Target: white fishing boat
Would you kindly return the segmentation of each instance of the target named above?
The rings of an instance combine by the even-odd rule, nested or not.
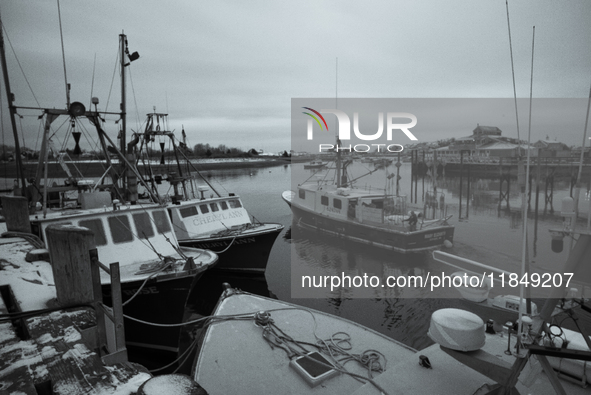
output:
[[[590,389],[556,377],[553,370],[542,372],[534,358],[524,359],[515,350],[515,337],[505,332],[486,334],[484,322],[474,314],[458,309],[444,309],[436,311],[432,316],[429,335],[435,344],[419,352],[372,330],[342,318],[299,306],[226,288],[203,335],[194,365],[193,378],[209,395],[238,393],[245,394],[302,394],[315,393],[338,394],[438,394],[442,395],[507,394],[536,394],[543,395],[555,393],[551,381],[556,380],[566,393],[574,395],[591,393]]]
[[[265,272],[270,252],[277,237],[285,226],[277,223],[263,223],[249,214],[240,197],[233,193],[222,196],[199,172],[185,155],[181,148],[186,146],[186,141],[176,142],[174,133],[167,128],[167,114],[155,113],[147,114],[145,132],[136,135],[135,141],[142,140],[137,158],[139,164],[150,159],[145,154],[144,145],[147,149],[149,142],[162,138],[170,139],[175,156],[172,164],[166,164],[163,156],[159,164],[150,164],[142,167],[149,173],[144,177],[156,194],[157,185],[163,181],[168,182],[174,191],[172,195],[167,197],[173,203],[167,206],[176,236],[181,246],[209,249],[219,253],[219,260],[215,270],[228,270],[246,273],[260,274]],[[202,181],[197,185],[197,178]],[[207,197],[206,192],[212,195]]]
[[[326,162],[321,161],[323,160],[313,160],[306,164],[304,164],[304,169],[319,169],[324,168],[329,164]]]
[[[291,208],[293,213],[294,223],[302,227],[323,232],[349,240],[395,251],[401,253],[411,253],[435,249],[453,243],[454,227],[448,223],[451,215],[427,221],[424,216],[408,210],[406,204],[406,196],[396,193],[392,194],[375,188],[364,188],[355,186],[355,181],[361,177],[352,180],[348,178],[346,168],[352,161],[342,161],[339,150],[337,153],[334,180],[328,181],[327,177],[312,179],[298,185],[296,191],[285,191],[281,196]],[[375,172],[378,168],[367,174]]]

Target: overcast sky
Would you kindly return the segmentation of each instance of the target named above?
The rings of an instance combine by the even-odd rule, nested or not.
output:
[[[307,1],[201,1],[187,0],[168,2],[150,0],[100,1],[60,0],[67,75],[72,100],[89,104],[91,94],[100,98],[99,110],[118,111],[120,99],[119,78],[116,69],[119,34],[127,34],[130,51],[141,55],[128,69],[128,129],[138,130],[151,108],[170,114],[170,126],[179,133],[183,124],[191,146],[198,143],[275,151],[290,149],[291,98],[403,98],[513,98],[513,87],[505,0]],[[531,73],[532,27],[536,25],[533,96],[543,98],[587,98],[591,82],[591,1],[511,0],[509,6],[517,97],[529,98]],[[66,99],[57,0],[4,0],[0,5],[11,82],[17,105],[65,108]],[[573,145],[581,145],[586,106],[583,100],[577,111],[556,109],[554,133],[532,127],[532,140],[548,137]],[[455,118],[452,130],[421,130],[420,140],[426,141],[470,135],[478,117]],[[24,139],[27,146],[38,149],[37,136],[40,124],[33,113],[23,111]],[[12,144],[4,87],[2,82],[2,118],[4,142]],[[502,114],[504,135],[516,137],[514,114]],[[528,127],[528,108],[524,105],[519,114],[522,139]],[[496,126],[495,114],[489,113],[478,123]],[[112,117],[105,128],[115,138],[117,128]]]

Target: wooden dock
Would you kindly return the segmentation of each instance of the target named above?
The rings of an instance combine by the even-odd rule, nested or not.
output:
[[[29,252],[35,248],[29,241],[19,237],[0,238],[0,331],[0,394],[76,394],[123,395],[134,394],[142,384],[151,378],[151,374],[141,366],[128,362],[122,362],[106,365],[96,349],[96,314],[91,307],[80,307],[64,310],[55,305],[56,292],[49,262],[39,260],[28,262],[25,258]]]

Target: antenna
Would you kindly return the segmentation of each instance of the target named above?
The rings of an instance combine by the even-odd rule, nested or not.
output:
[[[516,120],[517,133],[519,156],[521,156],[521,152],[520,148],[521,144],[519,128],[518,112],[517,107],[517,103],[516,88],[515,79],[514,64],[512,48],[512,44],[510,26],[509,15],[508,0],[506,0],[507,19],[510,49],[511,63],[512,75],[514,95],[515,110]]]

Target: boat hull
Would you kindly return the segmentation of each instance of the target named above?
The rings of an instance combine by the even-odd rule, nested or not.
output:
[[[186,303],[189,295],[196,283],[205,271],[196,269],[171,276],[159,276],[149,279],[142,288],[143,280],[125,282],[121,284],[121,291],[123,304],[139,291],[139,294],[128,304],[123,307],[123,313],[128,316],[149,322],[168,324],[183,322]],[[148,325],[124,317],[125,337],[127,346],[135,347],[148,350],[159,350],[172,353],[171,356],[179,352],[180,327],[160,327]],[[111,305],[111,284],[102,284],[104,304]]]
[[[236,236],[214,237],[179,240],[179,244],[184,247],[192,247],[210,250],[218,254],[218,262],[213,270],[219,270],[243,272],[264,273],[266,269],[269,255],[276,239],[284,227],[279,224],[273,228],[260,231],[256,231],[245,232]]]
[[[303,228],[322,232],[337,237],[402,253],[411,253],[431,250],[443,246],[445,241],[453,242],[454,226],[433,226],[426,229],[411,232],[401,231],[394,229],[373,226],[351,221],[344,221],[314,213],[295,205],[292,200],[290,205],[292,210],[294,223]]]

